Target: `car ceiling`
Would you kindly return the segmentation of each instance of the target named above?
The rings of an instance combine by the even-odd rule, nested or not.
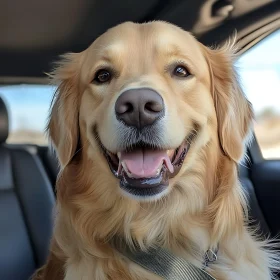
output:
[[[45,1],[39,0],[1,0],[0,7],[0,77],[43,77],[50,69],[52,61],[56,60],[58,55],[69,51],[78,52],[88,47],[90,43],[109,28],[117,24],[125,21],[144,22],[152,20],[163,20],[171,22],[193,32],[199,40],[206,44],[218,43],[224,40],[236,30],[243,32],[243,36],[262,26],[280,19],[280,2],[276,0],[196,0],[189,1],[181,0],[143,0],[139,1],[129,0],[109,0],[105,1],[97,0],[49,0]]]

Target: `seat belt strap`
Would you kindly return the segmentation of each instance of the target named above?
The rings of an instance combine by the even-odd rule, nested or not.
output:
[[[213,277],[204,270],[195,266],[184,259],[174,255],[165,249],[161,248],[153,248],[146,252],[138,250],[131,250],[128,245],[122,242],[117,242],[113,245],[120,253],[132,261],[141,266],[147,270],[167,280],[215,280],[215,278]]]

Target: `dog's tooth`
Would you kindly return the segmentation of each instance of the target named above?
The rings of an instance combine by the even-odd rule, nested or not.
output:
[[[117,152],[117,155],[120,160],[121,154],[121,152]]]
[[[156,174],[157,177],[160,173],[161,169],[162,168],[158,168]]]
[[[132,175],[129,171],[125,163],[126,162],[123,162],[121,163],[124,170],[128,176],[129,177],[130,177],[131,179]]]
[[[120,161],[119,163],[117,172],[117,176],[119,176],[121,174],[122,170],[122,165]]]
[[[164,161],[162,161],[158,168],[156,172],[156,175],[157,177],[160,173],[162,168],[163,162]]]
[[[124,170],[127,172],[127,168],[125,162],[122,161],[121,164]]]

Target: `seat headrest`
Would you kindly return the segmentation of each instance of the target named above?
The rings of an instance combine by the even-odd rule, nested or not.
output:
[[[9,130],[8,113],[7,108],[2,98],[0,96],[0,144],[6,141],[7,137],[8,139]]]

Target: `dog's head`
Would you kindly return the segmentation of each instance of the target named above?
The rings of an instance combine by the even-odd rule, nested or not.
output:
[[[108,183],[107,187],[109,192],[127,196],[137,200],[155,200],[176,190],[176,183],[192,171],[204,172],[199,167],[203,154],[213,158],[204,158],[204,164],[214,165],[219,154],[225,154],[231,161],[238,162],[244,153],[244,140],[248,133],[252,117],[251,107],[241,91],[233,68],[232,51],[229,46],[213,50],[202,45],[190,34],[175,26],[162,22],[153,22],[144,24],[125,23],[111,29],[101,36],[84,52],[77,54],[68,54],[59,62],[59,66],[54,73],[54,78],[59,81],[59,85],[51,114],[49,125],[49,133],[57,152],[62,168],[67,167],[79,153],[83,153],[82,159],[87,162],[87,172],[93,172],[96,177],[96,189],[102,175]]]

